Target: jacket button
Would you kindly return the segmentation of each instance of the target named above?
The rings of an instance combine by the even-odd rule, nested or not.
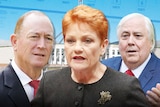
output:
[[[76,100],[74,104],[76,105],[74,106],[76,106],[80,105],[79,104],[78,100],[77,102]]]
[[[78,86],[78,90],[81,91],[82,90],[82,86]]]

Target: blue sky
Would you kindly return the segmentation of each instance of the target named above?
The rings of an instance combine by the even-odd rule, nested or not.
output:
[[[79,4],[78,0],[1,0],[0,3],[0,40],[8,40],[10,39],[10,35],[14,32],[14,29],[16,22],[21,15],[25,12],[31,10],[40,10],[44,12],[50,17],[54,24],[56,32],[56,41],[59,42],[62,40],[61,29],[61,22],[64,15],[67,11],[73,8]],[[156,40],[160,40],[160,16],[159,12],[160,8],[159,3],[160,5],[160,0],[83,0],[83,4],[88,5],[97,9],[101,10],[106,16],[109,21],[110,27],[109,38],[110,42],[118,41],[117,40],[116,31],[116,27],[120,19],[124,16],[130,13],[135,12],[141,13],[145,15],[151,19],[155,27],[156,39]]]

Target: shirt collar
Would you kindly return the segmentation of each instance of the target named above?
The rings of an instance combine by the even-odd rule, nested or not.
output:
[[[15,70],[15,72],[17,75],[23,86],[27,84],[31,81],[32,81],[32,79],[20,69],[17,65],[14,60],[12,60],[11,65],[12,65],[14,70]],[[42,80],[41,79],[43,75],[43,71],[42,70],[40,77],[39,76],[38,80]]]
[[[136,78],[139,78],[140,75],[149,61],[151,57],[151,54],[149,54],[148,58],[137,68],[133,70],[132,71]],[[128,68],[122,59],[121,67],[120,68],[120,72],[124,72],[123,73],[127,70],[128,70]]]

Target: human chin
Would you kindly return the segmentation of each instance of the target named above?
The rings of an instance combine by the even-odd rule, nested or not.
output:
[[[80,69],[80,71],[88,67],[86,67],[86,64],[80,64],[70,63],[70,67],[72,67],[74,69],[79,71]]]
[[[47,61],[45,60],[35,60],[31,63],[33,63],[33,65],[41,67],[45,66],[47,63]]]
[[[132,57],[127,57],[127,61],[130,62],[137,62],[139,58],[140,57],[134,56],[130,56]]]

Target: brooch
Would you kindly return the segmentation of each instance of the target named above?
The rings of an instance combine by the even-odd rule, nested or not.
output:
[[[112,99],[110,98],[112,97],[109,91],[105,92],[107,91],[103,91],[101,92],[100,93],[100,99],[98,100],[98,104],[105,104],[105,102],[106,102]]]

